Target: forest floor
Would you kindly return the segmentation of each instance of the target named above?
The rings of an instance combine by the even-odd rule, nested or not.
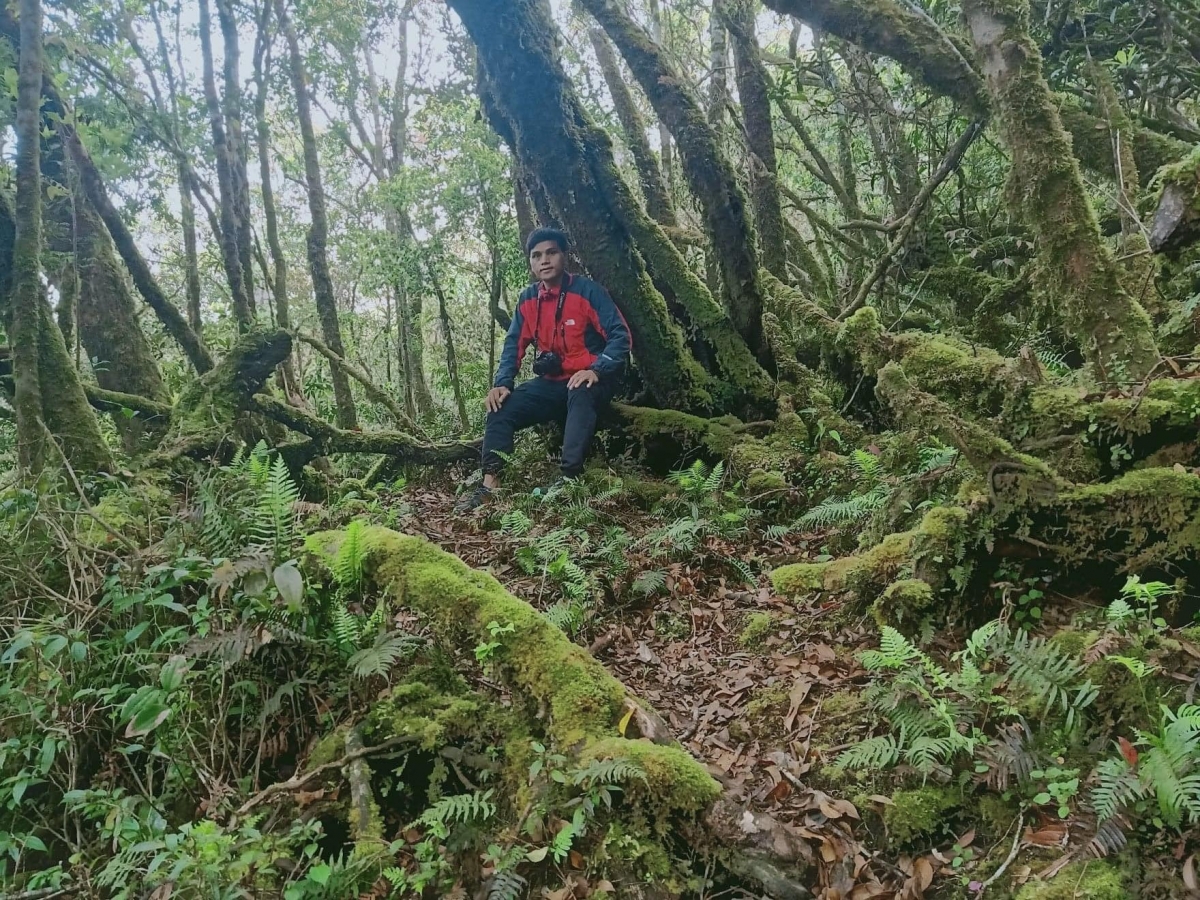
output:
[[[704,508],[703,489],[626,473],[626,488],[582,492],[565,500],[538,500],[516,483],[490,507],[468,517],[453,514],[453,487],[408,485],[395,527],[423,536],[500,580],[507,589],[543,611],[562,605],[563,573],[551,574],[554,548],[536,565],[538,543],[563,535],[602,600],[587,605],[572,634],[633,692],[657,710],[686,749],[706,764],[732,795],[802,831],[812,842],[825,896],[981,896],[998,869],[1004,878],[986,890],[990,896],[1040,897],[1042,882],[1072,865],[1066,875],[1080,880],[1077,896],[1124,897],[1109,862],[1096,858],[1122,852],[1124,835],[1108,843],[1085,799],[1088,764],[1056,756],[1069,782],[1072,762],[1080,769],[1066,811],[982,775],[927,780],[902,765],[889,772],[848,773],[833,766],[842,751],[889,729],[859,695],[878,675],[864,668],[858,655],[879,646],[879,629],[867,610],[850,615],[839,599],[824,597],[805,605],[775,593],[766,574],[777,564],[828,558],[831,537],[839,554],[861,524],[843,525],[841,531],[773,531],[767,523],[793,519],[812,503],[798,492],[768,499],[744,523],[735,521],[755,503],[727,490],[722,495],[736,507],[734,528],[705,530],[671,548],[672,516],[692,505],[674,524],[730,509],[728,501]],[[1049,598],[1028,631],[1074,648],[1080,658],[1103,638],[1110,653],[1128,644],[1102,628],[1107,597],[1059,595],[1046,583]],[[1179,687],[1151,691],[1164,700],[1200,682],[1200,651],[1193,633],[1162,632],[1136,651]],[[997,598],[1013,585],[993,584],[964,608],[971,621],[926,634],[925,652],[948,669],[972,628],[1013,609]],[[1173,885],[1160,896],[1177,896],[1179,864],[1192,850],[1188,839],[1164,832],[1140,837],[1163,857],[1161,867],[1149,854],[1140,863],[1143,884]],[[1126,697],[1133,681],[1092,667],[1104,688]],[[604,541],[619,533],[623,563],[606,572]],[[1094,760],[1108,754],[1110,742],[1096,738],[1088,749]],[[1119,702],[1103,713],[1108,722],[1120,726]],[[958,798],[951,804],[938,799],[947,790]],[[646,489],[664,499],[647,502]],[[620,484],[611,472],[599,478]]]

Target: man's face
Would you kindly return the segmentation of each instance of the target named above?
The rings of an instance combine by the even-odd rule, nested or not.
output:
[[[531,251],[529,257],[529,263],[534,276],[541,281],[553,282],[564,273],[566,262],[565,255],[556,242],[552,240],[539,242]]]

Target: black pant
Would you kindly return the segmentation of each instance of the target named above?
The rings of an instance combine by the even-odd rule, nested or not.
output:
[[[599,411],[612,399],[615,385],[602,380],[591,386],[568,390],[566,380],[554,381],[538,377],[518,385],[506,399],[499,411],[487,415],[483,446],[483,470],[487,473],[498,473],[504,462],[496,453],[512,454],[515,431],[554,420],[564,424],[564,436],[560,467],[564,476],[573,477],[580,473],[595,430]]]

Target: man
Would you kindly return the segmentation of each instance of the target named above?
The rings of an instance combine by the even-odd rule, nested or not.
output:
[[[604,288],[586,277],[566,272],[567,235],[554,228],[537,228],[527,238],[526,255],[536,281],[521,293],[505,342],[494,383],[486,399],[487,418],[482,453],[483,482],[458,502],[456,511],[471,511],[487,500],[497,487],[504,456],[512,453],[515,432],[543,422],[565,422],[560,481],[575,479],[580,473],[595,430],[599,410],[610,401],[631,349],[631,336],[625,320]],[[535,347],[534,378],[513,387],[524,353],[531,344]]]

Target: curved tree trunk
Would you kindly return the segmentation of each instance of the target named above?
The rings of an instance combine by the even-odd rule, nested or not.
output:
[[[1123,286],[1120,269],[1103,239],[1054,101],[1042,74],[1041,57],[1028,32],[1028,1],[1016,0],[1005,7],[980,0],[964,0],[963,9],[1006,143],[1010,149],[1013,194],[1023,221],[1035,231],[1040,259],[1035,275],[1042,289],[1059,304],[1063,317],[1078,340],[1094,376],[1102,383],[1130,383],[1145,379],[1160,361],[1149,317]]]
[[[646,135],[646,125],[625,82],[611,45],[601,29],[593,27],[588,32],[628,147],[637,169],[647,212],[663,226],[676,227],[678,223],[665,182]]]
[[[311,223],[307,239],[307,247],[315,300],[325,342],[337,355],[345,357],[333,286],[328,268],[327,248],[328,224],[314,128],[312,122],[307,80],[297,34],[288,14],[285,0],[275,0],[275,7],[290,53],[290,73],[296,99],[304,153],[306,184]],[[351,430],[357,427],[357,417],[348,377],[335,367],[331,371],[339,427]]]
[[[733,39],[736,81],[743,115],[750,161],[751,198],[755,213],[755,222],[761,243],[761,262],[766,269],[783,281],[788,281],[786,243],[783,215],[777,183],[777,168],[774,131],[766,76],[755,35],[755,13],[758,7],[757,0],[723,0],[718,7]]]
[[[706,224],[721,270],[730,314],[738,330],[754,353],[762,358],[770,353],[763,337],[761,320],[763,307],[752,227],[747,213],[745,197],[699,103],[656,42],[624,10],[616,0],[581,0],[582,5],[595,17],[617,47],[660,118],[674,137],[688,184],[703,209]]]

